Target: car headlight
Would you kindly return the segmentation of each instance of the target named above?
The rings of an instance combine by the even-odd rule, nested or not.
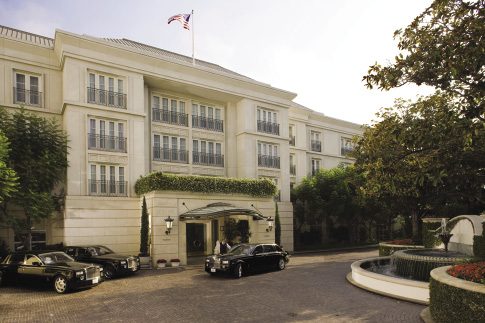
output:
[[[79,280],[84,280],[85,276],[84,278],[84,271],[77,271],[75,272],[76,274],[76,278],[81,279]]]
[[[123,265],[124,265],[128,262],[124,261],[119,262]]]

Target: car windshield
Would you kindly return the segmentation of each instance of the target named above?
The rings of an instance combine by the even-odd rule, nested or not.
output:
[[[39,254],[38,256],[44,263],[48,265],[51,264],[70,262],[74,261],[75,260],[68,255],[63,252],[50,252],[52,253],[47,253]]]
[[[227,253],[230,254],[236,255],[241,254],[251,254],[253,248],[251,245],[247,245],[243,244],[241,245],[237,245],[230,249],[231,250]]]
[[[87,248],[90,253],[94,256],[100,256],[114,253],[113,251],[106,247],[102,246],[93,246]]]

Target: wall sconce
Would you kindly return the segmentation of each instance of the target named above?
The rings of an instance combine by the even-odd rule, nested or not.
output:
[[[268,223],[268,227],[269,225],[268,229],[266,229],[267,232],[272,231],[274,223],[274,219],[271,218],[271,216],[267,219]]]
[[[169,218],[164,219],[166,224],[167,230],[166,232],[165,230],[166,235],[169,235],[171,231],[174,219],[170,218],[170,216],[167,217]]]

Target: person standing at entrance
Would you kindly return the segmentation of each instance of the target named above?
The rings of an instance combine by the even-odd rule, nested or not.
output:
[[[215,253],[218,254],[224,254],[228,252],[231,248],[231,247],[227,242],[225,238],[224,239],[223,237],[222,242],[216,244]]]

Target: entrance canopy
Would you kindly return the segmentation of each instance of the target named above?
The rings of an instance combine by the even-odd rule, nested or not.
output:
[[[252,216],[254,220],[263,220],[267,218],[260,213],[260,212],[256,210],[252,210],[248,209],[238,208],[231,204],[225,203],[213,203],[204,207],[192,210],[182,214],[178,217],[181,221],[188,220],[202,220],[213,219],[226,216],[231,216],[241,215]]]

